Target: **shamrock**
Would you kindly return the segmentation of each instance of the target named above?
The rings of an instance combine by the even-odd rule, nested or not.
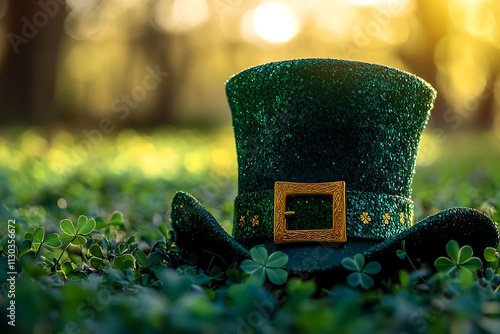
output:
[[[484,252],[483,254],[486,261],[490,263],[493,269],[498,270],[500,269],[500,244],[496,247],[498,248],[489,247],[485,248]]]
[[[357,254],[352,258],[347,257],[342,259],[341,263],[344,268],[353,272],[347,276],[347,283],[352,287],[360,286],[365,289],[370,289],[374,284],[374,279],[368,275],[375,275],[381,271],[381,266],[379,262],[375,261],[369,262],[365,267],[365,257],[361,254]]]
[[[276,285],[282,285],[288,280],[288,272],[281,268],[288,262],[288,255],[279,251],[273,253],[268,256],[268,253],[265,247],[261,246],[255,246],[250,250],[250,254],[253,260],[247,259],[241,263],[240,268],[245,272],[249,274],[262,284],[266,278],[272,283]]]
[[[471,247],[467,245],[460,248],[458,244],[455,240],[450,240],[446,245],[446,251],[449,257],[440,257],[435,260],[434,265],[440,273],[453,277],[463,274],[470,275],[474,274],[482,265],[482,261],[477,257],[473,257],[473,251]]]

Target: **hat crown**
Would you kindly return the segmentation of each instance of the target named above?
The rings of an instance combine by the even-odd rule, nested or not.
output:
[[[226,83],[226,91],[232,114],[238,161],[238,194],[273,190],[275,181],[314,182],[345,181],[348,189],[365,192],[382,193],[410,197],[415,164],[420,138],[426,124],[436,96],[435,90],[423,80],[409,73],[389,67],[361,62],[332,59],[301,59],[270,63],[250,68],[235,75]]]

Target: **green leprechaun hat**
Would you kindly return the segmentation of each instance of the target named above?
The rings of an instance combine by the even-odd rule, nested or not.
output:
[[[430,264],[445,251],[445,245],[451,239],[471,246],[478,255],[488,246],[495,246],[498,242],[498,232],[493,222],[484,214],[470,208],[453,208],[429,217],[418,223],[413,223],[412,181],[420,138],[427,122],[436,96],[435,90],[423,80],[409,73],[389,67],[362,62],[331,59],[301,59],[270,63],[250,68],[235,75],[225,84],[232,115],[238,162],[238,194],[235,200],[233,238],[224,231],[213,216],[192,196],[183,192],[177,193],[173,200],[171,218],[178,246],[199,254],[215,254],[231,261],[248,258],[250,247],[261,244],[271,251],[279,250],[288,254],[289,261],[285,268],[293,273],[329,276],[335,270],[342,270],[340,263],[343,258],[360,253],[368,260],[378,260],[388,272],[406,265],[395,255],[404,240],[407,254]]]

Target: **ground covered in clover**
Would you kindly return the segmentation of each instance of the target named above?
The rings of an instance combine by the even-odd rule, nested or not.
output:
[[[206,270],[197,266],[195,257],[176,248],[169,230],[169,209],[171,200],[176,191],[185,190],[197,197],[230,233],[232,222],[233,200],[236,194],[237,176],[233,137],[230,128],[203,131],[166,128],[146,133],[125,130],[91,143],[68,132],[58,132],[49,141],[35,129],[4,131],[0,137],[0,266],[0,328],[2,332],[29,333],[279,333],[292,332],[325,333],[335,331],[346,333],[400,332],[414,333],[431,332],[473,333],[493,332],[500,327],[500,262],[497,249],[486,249],[484,254],[472,254],[467,246],[448,242],[447,255],[428,265],[430,270],[421,268],[415,259],[407,258],[403,247],[396,255],[415,264],[415,271],[400,271],[398,275],[383,281],[376,280],[377,263],[366,263],[361,255],[346,259],[343,264],[351,273],[344,283],[319,289],[314,281],[288,277],[281,268],[286,261],[282,254],[269,254],[259,247],[252,250],[252,259],[241,264],[215,262]],[[449,134],[436,136],[429,130],[422,141],[414,180],[415,220],[419,221],[428,215],[453,206],[469,206],[481,210],[500,223],[500,148],[496,134]]]

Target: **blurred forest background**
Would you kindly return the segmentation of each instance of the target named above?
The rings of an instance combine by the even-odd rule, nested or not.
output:
[[[277,60],[308,57],[327,57],[362,60],[398,67],[417,74],[437,88],[439,95],[430,126],[441,129],[474,128],[500,130],[500,1],[490,0],[282,0],[260,1],[226,0],[0,0],[0,115],[2,127],[38,125],[47,130],[66,128],[101,128],[107,130],[126,127],[145,128],[166,124],[197,126],[230,124],[230,114],[225,99],[224,82],[233,74],[250,66]]]

